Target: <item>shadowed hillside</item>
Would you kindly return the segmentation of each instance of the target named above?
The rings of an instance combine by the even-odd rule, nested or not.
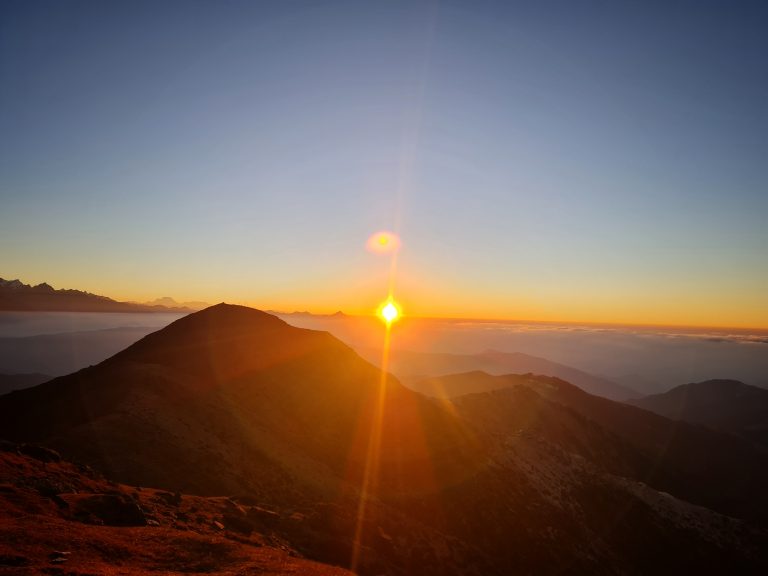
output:
[[[515,434],[530,430],[544,435],[558,445],[583,456],[616,473],[641,480],[660,490],[668,491],[687,500],[712,507],[724,513],[766,520],[768,516],[768,496],[761,487],[768,481],[768,454],[738,438],[667,419],[634,407],[589,394],[575,386],[556,378],[530,375],[493,376],[482,372],[471,372],[420,381],[417,388],[431,395],[452,397],[459,413],[469,420],[487,426],[495,421],[500,426],[499,433]],[[465,394],[471,390],[488,393]]]
[[[703,382],[687,384],[676,387],[663,394],[652,395],[626,402],[672,419],[704,425],[710,428],[737,433],[768,446],[768,390],[732,380],[711,380]]]

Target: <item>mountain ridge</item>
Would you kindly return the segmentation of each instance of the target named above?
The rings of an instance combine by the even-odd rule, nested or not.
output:
[[[661,394],[651,395],[627,401],[627,403],[656,413],[668,418],[706,426],[710,428],[739,434],[768,446],[768,390],[735,380],[717,379],[681,385]]]
[[[192,312],[193,308],[181,307],[171,307],[160,305],[150,305],[117,301],[105,296],[98,295],[76,289],[56,289],[45,282],[34,286],[26,284],[17,279],[7,280],[0,278],[0,311],[57,311],[80,312]]]

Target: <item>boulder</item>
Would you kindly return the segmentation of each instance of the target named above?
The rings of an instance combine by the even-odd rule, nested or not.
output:
[[[247,516],[250,520],[268,526],[275,526],[280,520],[280,514],[274,511],[263,508],[259,506],[253,506],[247,509]]]
[[[147,526],[147,520],[142,510],[136,501],[128,495],[124,494],[61,494],[60,497],[68,503],[71,511],[73,518],[85,523],[98,524],[110,526]]]

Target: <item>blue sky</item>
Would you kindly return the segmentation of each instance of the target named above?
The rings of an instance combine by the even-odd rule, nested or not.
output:
[[[0,7],[0,275],[137,299],[169,294],[179,298],[240,301],[266,307],[362,311],[374,307],[385,287],[386,263],[363,250],[368,234],[392,228],[403,237],[397,286],[406,308],[420,314],[547,319],[768,326],[768,181],[768,8],[761,2],[39,2],[5,2]]]

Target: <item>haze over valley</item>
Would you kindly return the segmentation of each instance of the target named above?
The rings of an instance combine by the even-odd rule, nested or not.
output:
[[[484,370],[494,374],[532,372],[561,377],[593,392],[620,400],[669,390],[677,385],[716,378],[738,380],[754,386],[768,388],[768,330],[675,328],[510,322],[468,321],[408,318],[398,328],[398,339],[393,343],[389,370],[406,382],[417,378],[473,370]],[[176,312],[94,314],[67,312],[0,312],[0,375],[36,372],[59,376],[102,361],[153,331],[184,315]],[[295,326],[328,331],[349,345],[374,364],[380,359],[380,322],[375,318],[344,315],[319,315],[276,312],[278,316]],[[591,378],[596,387],[591,389],[587,383]]]

